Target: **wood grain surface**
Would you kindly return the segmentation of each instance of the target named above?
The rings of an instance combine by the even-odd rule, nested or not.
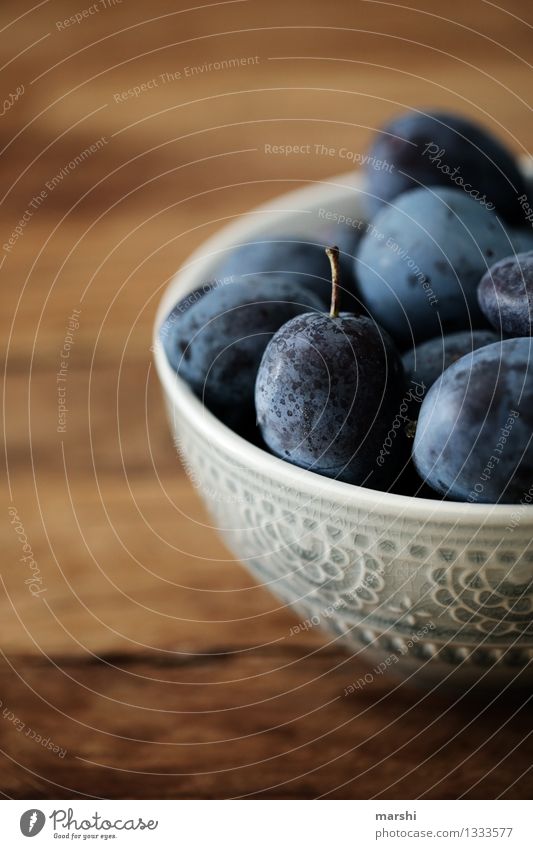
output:
[[[517,154],[527,153],[533,141],[530,101],[533,10],[527,0],[420,3],[252,0],[215,3],[46,1],[36,4],[3,0],[0,8],[3,108],[0,127],[2,347],[7,378],[4,396],[6,505],[1,523],[0,791],[8,798],[209,798],[248,797],[311,798],[527,798],[532,792],[529,694],[456,697],[446,692],[426,694],[382,675],[350,697],[343,690],[367,671],[361,660],[348,655],[314,629],[290,635],[295,616],[258,585],[223,547],[173,449],[151,358],[151,329],[157,303],[169,278],[197,245],[225,222],[289,188],[328,178],[352,166],[339,150],[363,154],[376,127],[403,106],[436,104],[471,114],[497,132]],[[337,153],[278,155],[264,152],[267,145],[323,144]],[[65,387],[64,431],[58,432],[58,386]]]

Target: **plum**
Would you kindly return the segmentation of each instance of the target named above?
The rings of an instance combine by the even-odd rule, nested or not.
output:
[[[400,430],[394,431],[394,420],[401,406],[406,387],[401,359],[387,333],[368,317],[339,312],[337,304],[338,256],[334,249],[328,252],[333,266],[333,294],[330,314],[318,312],[301,314],[283,325],[268,343],[257,376],[255,396],[258,423],[265,443],[275,455],[293,464],[328,477],[376,488],[389,486],[404,460],[407,442]]]
[[[356,262],[360,296],[375,320],[388,330],[399,345],[405,348],[444,333],[488,326],[477,301],[477,286],[482,275],[493,262],[509,254],[513,248],[508,234],[497,216],[456,188],[417,188],[400,196],[393,206],[383,209],[369,226],[361,241]]]
[[[421,186],[445,186],[459,188],[489,209],[495,209],[505,220],[516,223],[525,221],[519,198],[527,193],[527,186],[514,158],[504,145],[487,130],[473,121],[459,115],[439,111],[424,113],[418,111],[405,113],[395,118],[380,131],[370,149],[365,170],[368,212],[371,216],[385,203],[389,203],[405,191]]]
[[[507,228],[507,230],[512,248],[508,253],[525,253],[533,250],[533,230],[524,228]]]
[[[259,275],[282,275],[306,286],[321,298],[324,306],[328,306],[331,293],[331,285],[329,265],[324,249],[330,241],[324,244],[298,236],[262,235],[254,240],[233,246],[214,268],[214,275],[219,278],[248,279],[252,277],[257,279]],[[345,244],[348,249],[341,253],[341,264],[346,288],[342,296],[348,298],[353,292],[353,258],[359,233],[351,227],[344,235]],[[331,236],[330,227],[326,227],[329,236]]]
[[[255,376],[264,350],[273,333],[287,321],[300,313],[322,309],[322,302],[314,293],[296,281],[270,276],[268,280],[237,281],[210,289],[179,314],[173,324],[169,357],[169,362],[210,410],[226,424],[242,434],[252,434],[255,428],[254,397]]]
[[[434,489],[442,495],[453,500],[484,503],[519,503],[530,488],[533,477],[533,374],[532,343],[530,338],[517,338],[500,341],[478,349],[463,357],[447,369],[429,390],[422,404],[413,447],[413,459],[419,475]]]
[[[482,278],[478,290],[478,297],[481,309],[492,326],[508,336],[532,336],[533,280],[533,251],[505,258],[494,264]]]
[[[178,345],[180,329],[180,318],[186,311],[212,289],[216,285],[212,280],[205,284],[201,285],[190,292],[177,302],[171,311],[165,319],[159,330],[159,340],[173,369],[177,370],[179,361],[181,357]]]
[[[476,349],[490,344],[500,340],[500,336],[491,330],[479,330],[475,331],[463,331],[456,333],[437,337],[422,343],[402,356],[402,360],[407,378],[421,388],[416,399],[419,403],[428,390],[443,372],[458,359]]]

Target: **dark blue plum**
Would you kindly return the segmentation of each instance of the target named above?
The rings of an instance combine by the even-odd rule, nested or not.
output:
[[[417,386],[416,400],[419,404],[431,386],[449,366],[468,353],[500,340],[501,336],[490,330],[479,330],[475,331],[463,331],[456,333],[437,337],[422,343],[402,356],[402,360],[406,375],[410,383]]]
[[[507,251],[511,254],[525,253],[533,250],[533,230],[524,228],[508,228],[508,232],[512,250]]]
[[[405,440],[399,432],[395,443],[380,455],[406,390],[401,361],[389,337],[371,319],[344,313],[333,319],[326,314],[310,313],[293,318],[277,332],[267,346],[257,377],[255,398],[258,423],[265,443],[275,455],[298,466],[332,478],[373,488],[382,488],[391,484],[405,458]]]
[[[257,419],[264,441],[273,453],[291,463],[325,476],[368,487],[383,488],[392,483],[406,457],[406,438],[399,428],[395,429],[393,423],[399,412],[406,389],[401,359],[388,335],[368,317],[338,312],[334,302],[330,314],[308,313],[293,318],[274,335],[266,348],[257,376],[255,396]]]
[[[479,349],[465,356],[448,368],[429,390],[422,404],[413,447],[414,462],[420,476],[434,489],[442,495],[453,500],[484,503],[519,503],[529,492],[533,479],[533,349],[530,337],[500,341]]]
[[[482,275],[492,263],[508,254],[512,248],[509,236],[497,216],[458,189],[438,188],[417,188],[396,198],[394,206],[384,208],[369,226],[360,244],[356,265],[360,296],[373,317],[389,331],[399,346],[406,348],[425,340],[445,333],[488,326],[478,304],[477,288]]]
[[[329,245],[338,243],[332,241],[322,242],[304,239],[298,236],[262,235],[255,240],[234,246],[223,255],[212,270],[216,278],[248,279],[271,275],[282,275],[304,285],[320,297],[324,306],[329,304],[331,293],[331,280],[329,263],[324,250]],[[355,252],[358,234],[352,227],[347,233],[345,228],[336,228],[340,243],[344,237],[345,250],[341,254],[341,264],[345,285],[344,296],[348,301],[354,290],[353,277],[353,256]],[[333,235],[334,229],[326,228],[328,238]]]
[[[478,296],[481,309],[492,326],[508,336],[532,336],[533,282],[533,251],[505,258],[494,264],[481,280],[478,290]]]
[[[214,282],[209,282],[194,289],[181,299],[174,307],[164,321],[159,330],[159,340],[173,369],[177,370],[181,354],[178,346],[180,330],[180,320],[184,313],[201,298],[205,296],[215,286]]]
[[[257,370],[266,346],[272,335],[287,321],[300,313],[322,309],[322,302],[316,295],[297,282],[271,277],[267,280],[238,281],[215,287],[188,305],[173,324],[169,357],[170,363],[208,408],[226,424],[242,434],[251,434],[255,428],[254,389]]]
[[[420,112],[407,112],[395,118],[378,133],[370,149],[365,170],[368,213],[373,216],[382,205],[392,201],[405,191],[422,186],[446,186],[460,189],[488,207],[496,210],[505,220],[516,223],[525,221],[519,198],[529,190],[514,157],[497,138],[480,125],[459,115],[436,111],[425,114]]]

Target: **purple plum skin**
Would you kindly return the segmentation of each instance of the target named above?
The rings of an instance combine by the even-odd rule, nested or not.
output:
[[[491,330],[476,330],[474,331],[461,331],[457,333],[437,337],[422,343],[404,354],[402,360],[407,377],[413,382],[422,387],[420,400],[445,370],[460,358],[475,350],[500,340],[500,335]]]
[[[216,287],[196,298],[177,317],[172,326],[172,331],[165,344],[170,364],[210,410],[228,426],[240,433],[253,436],[255,429],[254,391],[256,374],[264,351],[272,335],[287,321],[300,313],[323,309],[321,300],[311,291],[299,283],[270,275],[256,281],[238,281]]]
[[[514,157],[497,138],[480,125],[460,115],[437,111],[426,113],[413,111],[401,114],[385,125],[377,135],[370,149],[365,172],[368,195],[366,203],[370,217],[383,205],[391,202],[403,192],[422,186],[444,186],[460,188],[489,203],[501,217],[510,223],[524,223],[524,215],[518,197],[528,194],[528,187]],[[386,163],[389,167],[376,167],[375,162]],[[463,189],[456,181],[463,179]]]
[[[308,313],[293,318],[275,334],[265,350],[257,377],[255,394],[257,418],[264,442],[276,456],[296,465],[328,477],[373,488],[388,487],[407,455],[407,442],[399,431],[388,455],[380,453],[406,392],[406,385],[401,360],[389,336],[370,319],[345,313],[333,318],[326,314]]]
[[[460,359],[444,372],[429,390],[421,406],[413,448],[413,458],[419,476],[441,495],[452,500],[476,503],[520,503],[531,489],[533,479],[533,346],[530,337],[504,340],[478,349]]]
[[[492,326],[503,334],[515,337],[532,336],[533,284],[533,251],[507,257],[494,264],[482,278],[478,290],[478,297],[481,309]]]
[[[354,292],[353,259],[359,236],[358,230],[342,228],[340,234],[337,228],[326,227],[328,238],[341,235],[337,242],[321,242],[296,236],[268,236],[263,234],[252,241],[233,246],[218,262],[212,272],[217,279],[228,280],[240,280],[259,279],[270,275],[283,276],[307,287],[320,298],[324,307],[328,307],[331,297],[331,271],[325,248],[333,245],[340,241],[341,284],[343,288],[342,301],[347,307]]]
[[[396,199],[394,206],[385,208],[378,214],[361,240],[356,263],[360,297],[373,318],[390,333],[398,346],[404,349],[441,334],[487,326],[487,321],[480,308],[477,297],[477,288],[482,275],[493,263],[513,251],[510,236],[496,215],[458,189],[437,187],[414,189]]]

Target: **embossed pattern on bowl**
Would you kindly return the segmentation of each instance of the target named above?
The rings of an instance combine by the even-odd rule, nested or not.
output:
[[[464,689],[478,679],[491,688],[532,681],[533,644],[533,506],[454,504],[383,493],[334,481],[294,467],[249,444],[215,419],[172,371],[156,338],[159,326],[177,299],[208,279],[216,257],[230,245],[276,227],[285,232],[305,232],[322,209],[358,216],[361,192],[353,175],[344,175],[333,181],[296,190],[236,221],[207,241],[178,273],[164,294],[157,316],[154,337],[155,363],[163,388],[172,432],[186,467],[230,550],[274,595],[295,608],[306,627],[322,627],[354,653],[368,658],[370,676],[387,671],[427,686],[445,680]]]

